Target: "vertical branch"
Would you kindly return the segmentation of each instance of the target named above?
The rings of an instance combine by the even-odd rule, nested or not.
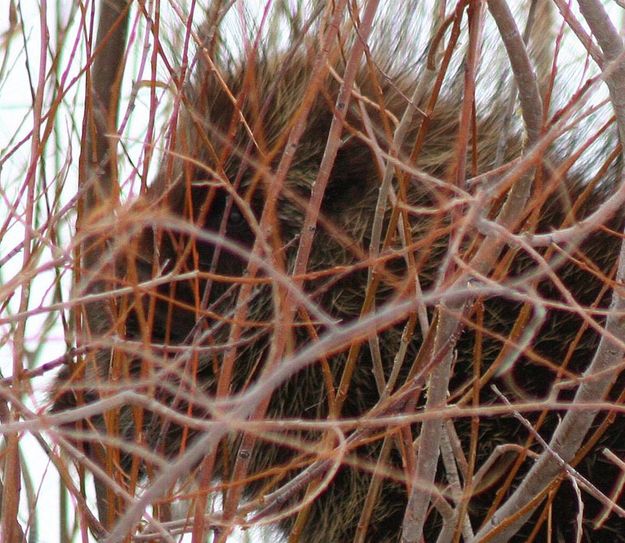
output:
[[[26,176],[26,207],[24,220],[25,228],[23,245],[22,270],[27,271],[32,257],[36,193],[36,172],[42,152],[42,144],[40,136],[44,98],[48,56],[47,51],[49,37],[47,23],[47,2],[42,0],[40,8],[40,30],[41,34],[38,78],[33,107],[33,126],[29,164]],[[20,460],[19,445],[20,434],[13,433],[6,436],[6,448],[3,452],[3,469],[4,483],[1,489],[0,528],[0,539],[8,543],[22,543],[24,536],[18,518],[21,490],[22,468]],[[26,333],[26,318],[18,322],[15,334],[12,372],[15,397],[21,396],[24,354],[24,345]],[[20,417],[20,408],[11,401],[10,407],[1,406],[0,419],[4,422],[17,421]],[[19,313],[25,312],[28,308],[30,296],[30,280],[25,278],[20,289]]]
[[[442,420],[435,417],[422,423],[420,435],[420,445],[416,460],[416,465],[402,528],[402,543],[415,543],[421,540],[437,469],[442,428]],[[439,318],[435,333],[433,356],[446,352],[441,361],[432,371],[428,379],[427,387],[428,391],[425,411],[434,411],[444,407],[447,399],[454,348],[448,349],[449,344],[453,345],[460,325],[455,315],[456,310],[463,311],[465,302],[461,302],[460,307],[447,309],[446,304],[439,305]],[[461,134],[458,143],[456,182],[459,186],[463,186],[469,134],[469,121],[474,104],[475,78],[477,67],[482,28],[483,4],[479,1],[470,4],[469,17],[470,31],[465,73],[464,119],[464,124],[460,125]]]
[[[116,120],[119,107],[119,93],[124,64],[123,60],[126,44],[129,4],[128,0],[102,1],[97,38],[97,44],[93,54],[94,58],[92,68],[87,75],[85,105],[79,174],[79,186],[83,196],[78,223],[78,230],[86,228],[98,214],[108,214],[114,208],[118,198],[118,189],[116,151]],[[84,269],[91,270],[98,264],[103,244],[89,238],[83,245],[83,261]],[[100,309],[94,304],[87,313],[88,325],[95,324],[95,319],[90,319],[89,315],[91,311]]]
[[[78,233],[88,229],[95,221],[110,214],[118,202],[118,187],[116,154],[117,142],[116,122],[119,106],[119,93],[123,72],[128,24],[129,0],[109,0],[102,1],[96,46],[93,52],[93,62],[91,70],[87,72],[85,106],[79,170],[79,189],[82,199],[79,204],[77,227]],[[83,254],[76,260],[81,263],[81,268],[92,281],[89,289],[95,293],[105,292],[110,289],[104,280],[98,278],[104,273],[108,277],[114,277],[111,263],[107,263],[107,270],[102,269],[101,255],[106,251],[107,239],[97,231],[94,235],[86,236],[81,249]],[[84,305],[84,324],[83,337],[108,333],[112,329],[113,321],[109,300],[104,299]],[[113,522],[114,511],[107,504],[113,503],[113,493],[105,488],[100,481],[96,481],[96,491],[100,521],[106,524]],[[106,456],[103,446],[95,444],[93,448],[102,465],[107,465]],[[77,327],[80,336],[80,323]]]
[[[489,0],[489,8],[496,21],[509,58],[516,81],[521,90],[519,95],[529,143],[533,144],[538,140],[542,119],[542,104],[536,78],[520,33],[504,0]],[[414,479],[413,488],[406,511],[402,537],[403,542],[419,541],[430,497],[429,491],[420,489],[433,486],[437,464],[441,430],[441,420],[433,419],[424,422],[421,434],[421,442]],[[450,374],[453,350],[461,328],[459,317],[470,307],[469,299],[448,304],[441,303],[439,323],[436,330],[434,353],[446,352],[444,359],[432,372],[428,386],[429,390],[426,409],[437,409],[445,404]],[[497,218],[497,222],[503,226],[512,229],[516,227],[529,197],[532,175],[525,175],[514,184]],[[495,263],[504,243],[497,234],[490,234],[483,242],[467,268],[486,275]],[[461,286],[468,278],[463,274],[449,289]]]

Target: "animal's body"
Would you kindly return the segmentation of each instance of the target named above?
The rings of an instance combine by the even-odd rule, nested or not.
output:
[[[260,53],[226,67],[199,68],[192,87],[182,96],[182,112],[169,154],[165,154],[158,178],[138,204],[122,216],[121,235],[110,243],[117,257],[117,286],[131,286],[133,293],[117,300],[115,330],[124,340],[115,351],[101,349],[66,386],[67,372],[59,385],[56,410],[97,399],[99,386],[110,382],[139,391],[181,413],[209,421],[214,398],[243,391],[306,346],[382,306],[420,296],[414,281],[427,296],[462,272],[459,261],[449,267],[449,277],[441,275],[452,237],[462,225],[459,214],[471,205],[447,205],[460,194],[451,187],[459,138],[461,99],[445,91],[427,121],[417,116],[400,150],[388,144],[418,81],[406,74],[391,80],[370,65],[361,67],[325,190],[304,275],[292,277],[313,188],[326,150],[341,83],[326,74],[309,95],[318,67],[314,49],[306,53]],[[280,523],[286,534],[297,532],[302,543],[353,541],[361,521],[363,542],[399,541],[414,463],[411,438],[418,437],[420,424],[407,422],[367,428],[368,417],[419,413],[431,355],[423,350],[424,339],[415,311],[370,337],[360,337],[319,357],[278,388],[258,418],[293,423],[244,434],[253,444],[243,494],[246,499],[272,492],[339,444],[330,421],[346,418],[345,436],[356,436],[334,478],[298,519],[293,514]],[[490,387],[495,383],[512,403],[547,397],[555,384],[580,374],[592,357],[600,336],[566,305],[559,286],[542,271],[532,276],[537,262],[516,246],[505,247],[489,277],[500,285],[510,285],[510,294],[476,296],[475,308],[463,315],[448,403],[502,405]],[[620,239],[614,232],[602,227],[572,251],[552,249],[542,254],[581,307],[606,307]],[[610,189],[611,179],[586,194],[587,181],[561,171],[555,178],[559,158],[537,163],[534,196],[518,229],[544,232],[590,213]],[[119,409],[107,419],[107,430],[166,458],[175,458],[191,443],[197,430],[144,407]],[[452,419],[463,450],[476,473],[499,444],[526,444],[531,435],[511,413],[477,419]],[[497,168],[496,150],[503,135],[505,100],[494,100],[491,111],[479,111],[465,179]],[[542,522],[537,540],[574,540],[577,503],[570,481],[554,486],[552,506],[542,507],[518,538],[525,541],[545,509],[550,520]],[[518,459],[520,469],[507,488],[514,488],[533,460],[518,448],[504,453],[489,473],[492,483],[478,482],[466,510],[476,529]],[[607,494],[621,471],[600,454],[601,445],[622,456],[625,448],[624,424],[618,415],[578,465],[580,472]],[[539,292],[546,315],[522,353],[503,374],[490,373],[532,320],[531,294]],[[398,156],[392,194],[381,217],[384,245],[377,256],[371,245],[380,186],[388,154]],[[212,481],[230,482],[242,440],[235,432],[216,451]],[[625,522],[614,514],[597,533],[584,523],[590,541],[625,541]],[[136,482],[138,472],[151,474],[154,468],[127,449],[119,454],[119,466]],[[484,237],[470,223],[455,255],[467,263]],[[548,438],[559,414],[551,413],[523,413]],[[522,136],[514,129],[507,137],[506,161],[523,155]],[[385,439],[378,495],[367,515],[367,497]],[[584,493],[584,519],[593,519],[604,507]],[[434,511],[426,524],[427,541],[434,541],[442,518]],[[438,479],[442,493],[451,496],[449,466],[440,467]],[[300,122],[306,126],[293,150],[287,142]],[[490,217],[495,217],[504,195],[488,199]],[[327,59],[341,75],[346,64],[333,52]],[[296,505],[306,495],[306,485],[281,507]],[[283,178],[280,168],[288,151],[294,154]],[[427,319],[433,321],[436,305],[434,297],[427,305]],[[432,85],[417,106],[427,111]],[[413,174],[419,170],[441,179],[441,184]],[[461,481],[469,468],[457,457]],[[412,382],[411,394],[392,395]],[[310,480],[312,491],[328,469]],[[617,230],[624,222],[617,216],[609,225]],[[543,452],[534,438],[527,449]],[[396,227],[393,205],[402,210]],[[349,362],[354,364],[351,378],[344,373]],[[392,377],[396,383],[384,392],[385,382]],[[102,417],[91,420],[103,432]],[[138,287],[162,276],[161,283]],[[313,102],[309,112],[302,111],[309,98]],[[343,398],[339,384],[349,385]],[[224,363],[233,371],[224,378]],[[306,293],[307,306],[296,292]],[[401,340],[408,321],[410,334]],[[478,388],[473,382],[486,374]]]

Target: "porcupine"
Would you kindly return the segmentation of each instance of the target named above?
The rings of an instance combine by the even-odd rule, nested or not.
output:
[[[106,384],[114,373],[116,385],[134,388],[183,413],[208,418],[206,406],[214,396],[234,320],[238,290],[244,279],[259,220],[290,130],[313,76],[313,61],[303,52],[280,53],[260,50],[244,59],[198,68],[193,85],[186,91],[171,154],[166,155],[155,183],[129,213],[140,224],[117,245],[119,286],[133,286],[135,293],[118,304],[127,345],[118,345],[113,369],[110,349],[100,350],[82,378],[65,372],[59,380],[55,412],[98,398],[94,380]],[[362,68],[323,200],[303,288],[309,301],[340,325],[356,322],[364,305],[371,262],[366,261],[380,185],[380,156],[386,156],[385,134],[399,119],[417,82],[405,72],[390,80],[381,72],[373,78],[370,66]],[[418,176],[409,180],[405,203],[411,241],[403,247],[399,233],[375,264],[377,305],[409,291],[416,270],[424,293],[432,288],[449,242],[448,189]],[[306,126],[276,204],[276,218],[266,242],[275,253],[269,261],[292,273],[306,210],[327,142],[340,83],[328,77],[306,118]],[[508,397],[518,400],[544,396],[551,388],[559,361],[566,360],[569,377],[583,370],[597,345],[598,335],[583,329],[582,319],[563,309],[552,308],[531,344],[504,379],[493,377],[479,389],[481,404],[496,403],[488,385],[496,381]],[[385,432],[378,429],[354,448],[327,488],[312,503],[298,529],[301,542],[349,541],[354,538]],[[482,310],[470,314],[458,344],[451,398],[456,401],[465,395],[473,374],[475,350],[480,347],[482,373],[497,359],[523,308],[513,297],[497,296],[481,300]],[[347,347],[300,371],[273,394],[266,416],[271,420],[326,421],[349,353]],[[272,345],[278,292],[267,267],[261,267],[251,294],[228,393],[242,391],[258,377]],[[248,474],[266,474],[246,484],[246,497],[268,492],[312,462],[314,450],[329,438],[323,431],[282,432],[282,436],[257,437]],[[597,231],[559,265],[558,274],[581,305],[607,305],[600,272],[612,269],[620,239],[610,231]],[[411,167],[443,179],[450,173],[459,125],[458,73],[428,119],[427,135]],[[588,195],[579,174],[563,183],[550,176],[560,162],[551,155],[540,170],[544,187],[532,208],[541,215],[536,228],[542,232],[561,225],[577,202],[576,219],[585,216],[603,199],[609,180]],[[379,495],[367,525],[366,541],[398,541],[407,498],[404,454],[398,434],[390,432],[392,445]],[[174,457],[193,437],[193,431],[145,409],[120,409],[112,426],[126,442],[137,441],[166,457]],[[381,398],[370,348],[362,345],[340,416],[354,420],[370,412]],[[504,100],[497,100],[477,118],[474,174],[493,169],[504,116]],[[500,443],[524,443],[528,434],[513,417],[493,417],[480,421],[477,457],[478,467]],[[552,501],[553,533],[567,541],[574,535],[575,519],[571,517],[572,488],[563,482]],[[298,312],[285,349],[291,353],[324,333],[330,325],[317,323],[307,308]],[[599,459],[598,445],[580,462],[579,471],[607,493],[619,470]],[[399,346],[404,322],[378,333],[384,375],[388,378]],[[531,268],[532,260],[521,251],[508,250],[493,278],[518,277]],[[474,524],[482,520],[505,473],[474,495],[467,510]],[[214,475],[227,483],[240,440],[233,437],[221,446]],[[625,525],[613,515],[599,532],[584,525],[590,539],[625,537]],[[408,343],[408,355],[397,377],[398,386],[405,381],[423,340],[417,326]],[[123,471],[150,471],[149,465],[123,449],[118,462]],[[617,417],[602,439],[618,454],[621,423]],[[557,286],[543,278],[537,287],[544,299],[561,300]],[[507,142],[507,160],[521,155],[522,137],[513,131]],[[399,155],[405,162],[423,125],[416,123]],[[470,429],[468,421],[454,421],[464,450],[468,448]],[[427,542],[439,531],[440,517],[432,511],[427,526]],[[150,290],[138,288],[138,283],[177,275],[191,278],[166,280]],[[592,519],[602,507],[585,495],[585,519]],[[547,436],[557,417],[551,412],[539,430]],[[293,532],[295,515],[280,523],[286,535]],[[198,230],[221,235],[234,245],[196,234]],[[103,418],[93,417],[90,423],[104,432]],[[334,68],[339,74],[345,63],[334,55]],[[528,523],[518,540],[526,540],[533,523]],[[515,480],[521,478],[530,460],[526,459]],[[623,220],[617,217],[611,225],[617,232]],[[388,227],[392,215],[388,209],[383,220]],[[140,217],[158,217],[151,226]],[[96,456],[89,444],[83,444],[89,455]],[[409,251],[416,262],[407,267]],[[544,522],[539,538],[548,532]],[[468,241],[461,250],[471,252]],[[180,227],[181,220],[193,228]]]

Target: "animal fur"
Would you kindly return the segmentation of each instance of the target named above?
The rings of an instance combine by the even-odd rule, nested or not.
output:
[[[305,40],[290,51],[251,49],[244,57],[218,61],[214,50],[200,55],[193,83],[181,96],[182,112],[157,178],[142,199],[119,216],[117,237],[110,241],[117,265],[116,287],[131,287],[132,294],[116,300],[113,324],[120,338],[114,350],[104,347],[64,373],[57,384],[55,412],[104,397],[120,387],[137,391],[183,414],[208,420],[233,326],[242,326],[228,395],[244,391],[259,378],[273,346],[285,292],[271,273],[292,274],[306,211],[328,139],[339,83],[329,74],[319,90],[275,207],[275,216],[258,252],[264,263],[252,279],[246,272],[271,184],[313,75],[314,44]],[[367,260],[381,176],[380,161],[397,151],[398,162],[446,181],[453,170],[458,136],[462,72],[451,73],[428,123],[427,136],[417,156],[409,158],[424,119],[416,119],[401,150],[392,150],[386,130],[395,128],[424,64],[398,69],[387,59],[389,73],[383,69],[384,47],[380,44],[373,52],[376,63],[362,66],[325,194],[303,285],[308,301],[340,327],[359,320],[372,268],[380,282],[374,298],[377,306],[414,295],[414,272],[426,294],[434,288],[455,225],[447,207],[452,191],[396,168],[395,199],[407,210],[403,243],[397,230],[376,262]],[[406,505],[410,462],[405,435],[419,436],[419,424],[397,424],[367,432],[350,449],[336,475],[300,518],[294,513],[279,523],[286,536],[297,530],[300,543],[354,541],[384,438],[388,438],[390,453],[383,457],[379,490],[362,541],[398,542]],[[510,371],[489,376],[479,387],[479,405],[501,405],[490,386],[495,383],[513,403],[546,397],[557,383],[581,374],[595,350],[599,335],[586,328],[581,318],[561,305],[562,296],[555,282],[541,274],[532,279],[536,264],[522,249],[507,247],[490,279],[505,286],[523,277],[543,298],[548,315]],[[519,291],[480,298],[466,318],[458,345],[449,402],[470,406],[474,379],[502,359],[508,339],[519,341],[514,325],[526,323]],[[139,453],[144,449],[166,458],[177,457],[198,431],[145,407],[125,407],[82,423],[84,427],[121,438],[127,446],[108,442],[116,468],[134,481],[159,469]],[[305,431],[294,425],[257,433],[243,498],[250,500],[272,492],[327,452],[335,434],[309,424]],[[519,230],[550,231],[574,216],[577,221],[597,206],[612,185],[616,167],[609,168],[609,177],[589,193],[580,173],[556,172],[563,159],[554,150],[537,167],[534,196]],[[614,269],[622,217],[618,217],[569,252],[567,248],[543,253],[548,263],[557,263],[557,275],[581,306],[606,307],[611,289],[601,291]],[[271,421],[332,421],[331,407],[350,351],[348,347],[325,355],[295,375],[272,395],[265,418]],[[561,480],[516,538],[524,542],[536,525],[539,540],[573,541],[577,500],[570,482]],[[479,175],[500,165],[494,162],[506,115],[505,84],[494,92],[488,108],[479,105],[467,176]],[[362,344],[339,417],[364,422],[379,405],[381,391],[374,375],[374,343]],[[611,415],[611,424],[576,466],[580,473],[607,494],[621,472],[599,453],[606,446],[621,458],[625,451],[622,417]],[[516,449],[501,456],[488,483],[480,481],[470,498],[466,514],[477,529],[514,462],[520,466],[507,492],[516,485],[533,461]],[[475,472],[500,445],[528,443],[529,432],[511,414],[479,419]],[[301,305],[286,339],[285,358],[331,330]],[[584,532],[589,541],[625,541],[625,521],[614,514],[596,531],[591,524],[603,507],[584,492]],[[242,436],[235,432],[219,446],[213,479],[230,483]],[[405,323],[401,322],[377,335],[385,379],[390,377]],[[407,340],[407,355],[397,374],[395,392],[417,371],[423,338],[418,326]],[[520,128],[513,125],[506,142],[506,162],[522,156],[524,143]],[[553,411],[544,414],[523,413],[548,438],[559,416]],[[253,283],[243,324],[234,320],[239,290],[249,278]],[[466,263],[482,239],[478,231],[468,230],[457,255]],[[452,420],[465,456],[471,445],[472,420]],[[433,508],[426,526],[426,541],[436,540],[442,516]],[[441,463],[438,480],[440,492],[450,500],[449,475]],[[344,57],[334,48],[328,56],[336,73],[343,74]],[[544,39],[533,58],[552,58]],[[297,506],[306,492],[292,496],[282,509]],[[418,105],[424,111],[432,92],[431,84]],[[400,173],[409,181],[404,196],[398,181]],[[168,278],[154,287],[139,286],[161,277]],[[493,217],[504,195],[491,200]],[[391,204],[383,215],[386,228],[391,220]],[[403,405],[418,412],[421,399]],[[360,424],[350,424],[345,435],[358,431]],[[93,446],[84,441],[86,452],[95,458]],[[620,379],[610,398],[621,394]],[[542,452],[533,439],[527,449]],[[562,391],[559,398],[571,398],[570,391]]]

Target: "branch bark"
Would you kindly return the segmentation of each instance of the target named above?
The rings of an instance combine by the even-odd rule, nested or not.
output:
[[[108,217],[118,205],[119,186],[117,176],[117,132],[116,123],[119,107],[119,94],[123,72],[130,0],[102,0],[96,45],[89,55],[93,61],[91,70],[87,74],[84,118],[79,169],[79,202],[77,228],[78,234],[86,230],[100,219]],[[90,292],[96,294],[108,292],[111,285],[101,277],[114,277],[113,262],[102,263],[102,255],[106,254],[107,238],[98,228],[94,234],[86,236],[76,261],[81,263],[81,270],[75,274],[78,282],[82,271],[87,275]],[[87,338],[110,333],[113,325],[114,305],[111,299],[107,297],[97,302],[83,305],[83,322],[76,326],[79,337]],[[106,526],[112,523],[114,516],[108,504],[113,503],[113,494],[96,479],[96,492],[100,521]],[[98,456],[104,467],[106,455],[102,447],[98,447]],[[94,368],[97,364],[89,363],[88,368]]]

